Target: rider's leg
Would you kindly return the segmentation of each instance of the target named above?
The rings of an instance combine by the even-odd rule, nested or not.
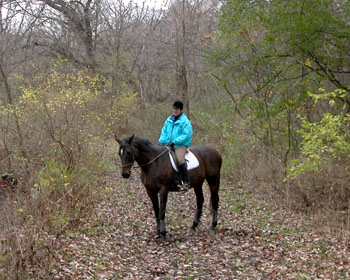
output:
[[[175,149],[175,153],[178,161],[179,166],[179,170],[183,183],[181,187],[181,190],[184,191],[188,191],[190,186],[188,173],[186,161],[185,163],[185,156],[187,151],[187,147],[180,147]]]
[[[187,164],[186,162],[179,166],[179,167],[183,183],[181,187],[181,190],[184,191],[188,191],[190,187],[189,177],[187,168]]]

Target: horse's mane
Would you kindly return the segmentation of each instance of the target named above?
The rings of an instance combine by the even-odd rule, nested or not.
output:
[[[135,136],[133,140],[133,142],[138,143],[136,144],[144,146],[148,146],[152,145],[152,142],[149,140],[148,139]]]

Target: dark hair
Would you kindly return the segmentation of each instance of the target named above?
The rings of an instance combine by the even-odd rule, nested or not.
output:
[[[178,100],[176,100],[173,104],[173,108],[177,108],[181,110],[183,110],[183,105],[182,101]]]

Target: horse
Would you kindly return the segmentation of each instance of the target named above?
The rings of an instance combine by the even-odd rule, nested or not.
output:
[[[115,139],[119,144],[119,151],[118,153],[122,163],[122,176],[129,179],[135,160],[141,169],[141,180],[152,203],[157,226],[157,233],[156,237],[166,241],[166,235],[165,216],[168,193],[172,191],[180,191],[176,184],[177,174],[173,169],[168,155],[170,147],[152,144],[148,139],[137,137],[133,135],[121,140],[115,134]],[[196,156],[199,162],[199,166],[189,171],[190,184],[190,188],[193,188],[196,196],[197,203],[197,207],[191,229],[195,230],[200,221],[204,199],[202,185],[205,179],[207,181],[210,189],[211,197],[212,221],[210,229],[215,230],[217,222],[219,199],[220,171],[222,163],[222,158],[218,151],[209,146],[203,145],[190,146],[190,151]]]

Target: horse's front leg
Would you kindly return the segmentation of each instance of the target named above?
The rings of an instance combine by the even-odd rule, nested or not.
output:
[[[167,202],[168,192],[164,186],[160,191],[159,195],[160,203],[159,215],[160,223],[160,234],[161,238],[163,241],[166,240],[166,235],[165,218],[166,206]]]
[[[159,210],[158,193],[155,191],[147,190],[147,192],[152,202],[154,212],[156,220],[157,228],[157,237],[160,237],[160,227]]]

